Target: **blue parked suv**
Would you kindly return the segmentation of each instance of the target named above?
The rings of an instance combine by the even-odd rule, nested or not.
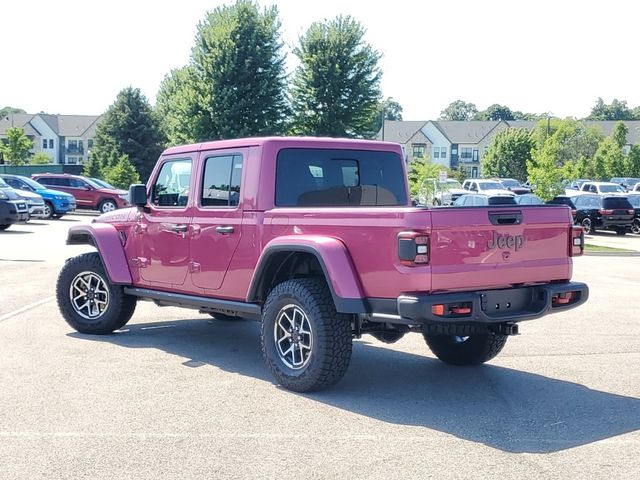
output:
[[[76,202],[74,196],[64,192],[49,189],[37,182],[27,177],[9,174],[2,174],[0,177],[15,190],[30,191],[42,196],[45,202],[45,211],[44,218],[49,218],[54,217],[59,218],[68,213],[75,211],[76,207]]]

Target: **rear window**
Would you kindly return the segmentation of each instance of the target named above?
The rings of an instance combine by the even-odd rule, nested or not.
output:
[[[608,209],[629,209],[633,208],[628,199],[622,197],[617,198],[604,198],[603,203],[603,208]]]
[[[517,204],[517,203],[514,198],[515,197],[507,196],[497,196],[493,197],[489,197],[488,202],[489,205],[510,205]]]
[[[575,206],[571,199],[566,197],[557,197],[547,202],[549,204],[562,205],[566,205],[572,208],[573,209],[575,209]]]
[[[275,201],[277,206],[407,206],[407,197],[402,159],[396,153],[358,150],[314,149],[283,149],[278,153],[276,169],[276,196]]]

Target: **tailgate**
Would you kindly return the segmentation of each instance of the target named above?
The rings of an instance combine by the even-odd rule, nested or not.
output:
[[[432,291],[504,288],[515,284],[546,283],[556,280],[567,280],[571,278],[572,265],[569,253],[571,214],[567,206],[541,205],[533,206],[439,208],[431,210],[432,223],[430,264],[432,276]]]

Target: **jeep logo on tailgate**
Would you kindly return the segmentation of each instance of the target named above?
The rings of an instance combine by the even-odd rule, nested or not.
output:
[[[490,250],[497,248],[510,248],[508,249],[515,248],[516,252],[525,244],[525,240],[523,235],[499,235],[494,230],[492,239],[488,241],[487,245]]]

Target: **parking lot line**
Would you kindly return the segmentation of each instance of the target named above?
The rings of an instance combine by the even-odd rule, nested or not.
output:
[[[51,296],[46,298],[30,304],[23,307],[10,313],[0,316],[0,322],[2,322],[20,314],[24,312],[49,302],[55,299],[55,296]]]

